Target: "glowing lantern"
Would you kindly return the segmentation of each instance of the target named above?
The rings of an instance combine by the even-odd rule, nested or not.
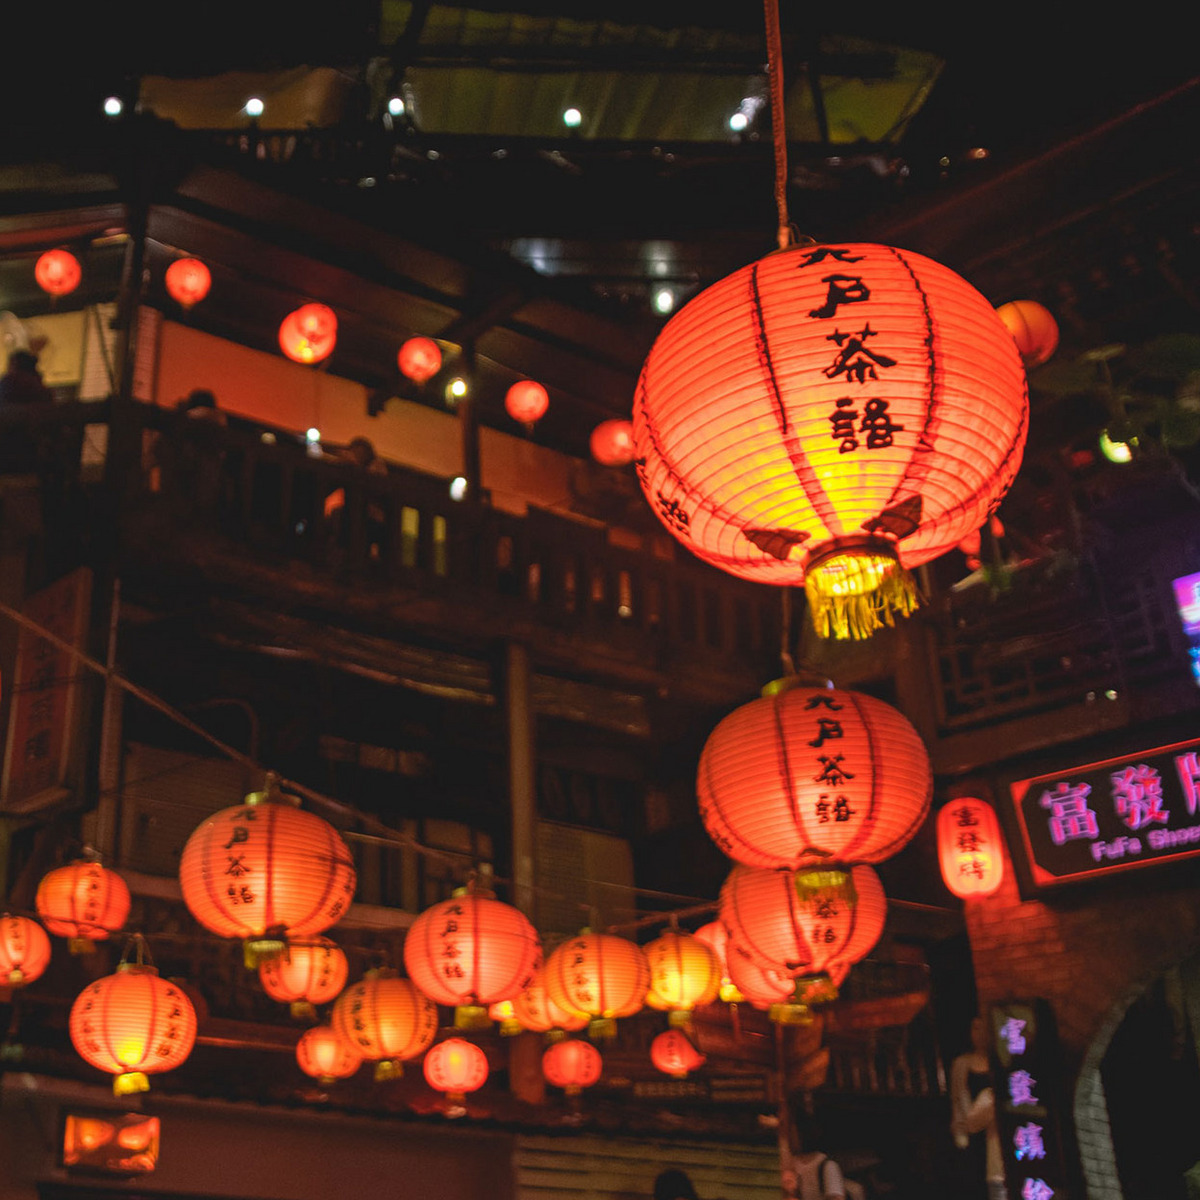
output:
[[[435,341],[426,337],[415,337],[407,340],[401,347],[398,353],[398,366],[404,376],[420,385],[426,382],[439,372],[442,365],[442,357],[440,349]]]
[[[35,897],[36,909],[47,929],[55,935],[68,938],[71,952],[80,953],[90,950],[94,942],[104,940],[122,928],[128,916],[131,901],[128,888],[121,876],[97,862],[81,860],[49,872],[40,882]]]
[[[548,994],[545,982],[545,968],[541,967],[535,973],[533,982],[512,1000],[513,1016],[522,1029],[534,1032],[547,1033],[576,1032],[585,1028],[590,1020],[586,1013],[572,1011],[556,1003]]]
[[[696,930],[695,936],[707,944],[717,957],[722,975],[719,991],[719,998],[726,1003],[736,1003],[744,998],[732,980],[729,972],[727,960],[728,942],[728,933],[721,921],[711,921]]]
[[[555,1043],[544,1052],[542,1061],[544,1078],[552,1085],[563,1089],[567,1095],[578,1095],[583,1088],[592,1086],[599,1080],[603,1067],[602,1057],[597,1049],[588,1042],[575,1039],[568,1039]]]
[[[1059,337],[1059,330],[1054,317],[1045,307],[1033,301],[1019,300],[1000,305],[996,312],[1011,335],[1026,366],[1030,368],[1038,366],[1049,360],[1057,348]]]
[[[513,1001],[508,999],[491,1004],[488,1008],[487,1015],[490,1020],[499,1024],[502,1036],[514,1036],[524,1031],[524,1027],[516,1016]]]
[[[465,1039],[452,1037],[437,1044],[426,1054],[424,1062],[424,1077],[431,1088],[445,1093],[452,1106],[462,1106],[466,1093],[476,1091],[486,1082],[489,1072],[487,1057],[481,1048]],[[452,1109],[450,1115],[460,1115]]]
[[[184,902],[197,921],[213,933],[246,941],[247,965],[257,966],[260,960],[283,953],[287,940],[317,935],[343,917],[353,897],[356,877],[350,851],[334,827],[319,817],[297,807],[298,802],[280,793],[271,779],[265,792],[250,793],[242,806],[224,809],[207,818],[189,837],[180,860],[180,882]]]
[[[731,940],[728,944],[727,961],[731,979],[745,1000],[758,1010],[767,1011],[776,1005],[786,1003],[793,995],[795,984],[794,976],[781,968],[764,967],[756,963],[748,953]]]
[[[51,958],[50,940],[41,925],[29,918],[5,913],[0,915],[0,988],[24,986],[38,979],[44,972]]]
[[[642,948],[650,969],[650,984],[645,1001],[650,1008],[670,1011],[670,1024],[687,1024],[694,1007],[713,1002],[717,997],[721,981],[721,967],[710,946],[692,934],[669,930]]]
[[[989,896],[998,889],[1003,879],[1003,860],[1001,835],[995,811],[983,800],[963,797],[949,802],[938,812],[937,833],[941,874],[947,888],[957,896],[965,899]]]
[[[706,1058],[693,1044],[687,1036],[679,1029],[670,1029],[658,1035],[651,1044],[650,1055],[652,1063],[658,1070],[674,1078],[683,1079],[692,1071],[704,1065]]]
[[[697,787],[700,813],[710,837],[731,859],[749,866],[795,869],[832,863],[879,862],[901,849],[917,831],[927,814],[932,792],[932,774],[928,754],[919,736],[902,714],[878,699],[851,691],[793,686],[748,703],[725,717],[708,737],[699,761]]]
[[[919,254],[871,244],[809,245],[780,250],[718,282],[683,307],[661,331],[642,369],[632,410],[640,480],[647,498],[670,532],[703,560],[741,578],[787,586],[805,584],[816,629],[822,636],[861,637],[915,607],[915,591],[905,569],[944,554],[981,524],[1017,474],[1026,437],[1028,402],[1024,372],[1011,337],[987,300],[956,274]]]
[[[279,329],[279,344],[284,354],[293,361],[304,364],[318,363],[329,357],[336,345],[338,324],[336,314],[325,304],[309,303],[293,311],[284,318]]]
[[[339,1079],[347,1078],[356,1073],[363,1061],[328,1025],[318,1025],[305,1031],[296,1048],[296,1059],[302,1071],[324,1084],[329,1084]]]
[[[186,1060],[194,1044],[197,1022],[193,1005],[179,985],[160,978],[155,968],[146,965],[122,963],[115,974],[106,976],[87,986],[74,1001],[69,1018],[69,1032],[76,1050],[90,1065],[114,1075],[114,1095],[148,1090],[146,1075],[173,1069]]]
[[[626,465],[634,460],[636,453],[633,426],[630,421],[622,419],[611,419],[601,423],[594,428],[590,437],[590,448],[593,458],[602,465],[618,467]]]
[[[505,399],[505,407],[509,416],[527,426],[531,426],[543,416],[548,409],[549,401],[546,389],[534,380],[523,380],[514,384],[508,389]]]
[[[404,946],[404,964],[413,982],[436,1003],[457,1008],[456,1023],[461,1029],[487,1025],[486,1005],[513,997],[528,986],[541,963],[542,949],[536,929],[519,910],[482,892],[464,890],[420,914],[406,934]]]
[[[206,297],[211,287],[211,273],[203,262],[194,258],[182,258],[174,261],[168,267],[165,274],[165,285],[170,296],[186,310],[191,308]]]
[[[365,1059],[376,1063],[375,1079],[397,1078],[402,1072],[401,1064],[419,1056],[431,1045],[438,1029],[438,1007],[408,980],[400,978],[392,970],[369,971],[362,980],[346,989],[333,1005],[330,1025],[346,1045]]]
[[[614,935],[586,931],[558,946],[546,962],[544,977],[548,996],[562,1008],[588,1015],[591,1019],[589,1027],[592,1036],[612,1036],[615,1032],[615,1019],[632,1015],[643,1008],[650,981],[649,965],[638,944]]]
[[[348,974],[348,964],[345,953],[333,942],[325,938],[290,941],[282,955],[265,960],[259,964],[260,981],[267,995],[278,1001],[290,1003],[292,1015],[298,1018],[313,1016],[315,1006],[333,1001],[345,986]]]
[[[41,254],[35,264],[34,270],[35,280],[44,291],[55,297],[65,295],[75,290],[81,281],[82,273],[79,261],[68,251],[60,249],[52,249]]]

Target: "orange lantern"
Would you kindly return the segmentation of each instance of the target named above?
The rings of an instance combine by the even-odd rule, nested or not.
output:
[[[287,315],[281,323],[278,336],[281,349],[288,358],[301,364],[312,364],[320,362],[329,357],[336,345],[338,324],[336,314],[326,305],[309,302]]]
[[[331,1014],[331,1026],[346,1045],[363,1058],[376,1063],[376,1080],[395,1078],[402,1073],[401,1063],[419,1056],[431,1045],[438,1029],[438,1007],[409,981],[388,970],[369,971],[362,980],[346,989],[335,1002]]]
[[[165,285],[170,296],[187,311],[207,296],[211,286],[211,273],[203,262],[194,258],[180,258],[169,264],[165,274]]]
[[[695,936],[707,944],[717,957],[722,976],[719,991],[719,998],[726,1003],[737,1003],[743,998],[730,976],[727,959],[728,941],[728,932],[719,920],[707,923],[696,930]]]
[[[602,1057],[597,1049],[588,1042],[575,1039],[568,1039],[555,1043],[544,1052],[542,1061],[544,1078],[552,1085],[563,1089],[567,1095],[578,1095],[583,1088],[592,1086],[599,1080],[603,1067]]]
[[[242,806],[224,809],[207,818],[189,837],[180,860],[180,881],[184,902],[198,922],[213,933],[245,940],[247,964],[256,967],[260,960],[283,953],[287,939],[316,935],[342,918],[353,897],[356,879],[351,853],[333,825],[298,807],[298,801],[279,792],[271,779],[266,791],[249,794]]]
[[[296,1049],[296,1059],[302,1071],[324,1084],[329,1084],[339,1079],[347,1078],[356,1073],[363,1060],[327,1025],[319,1025],[306,1030],[298,1042]]]
[[[1057,349],[1059,332],[1056,320],[1046,308],[1034,301],[1020,300],[1001,305],[996,312],[1011,335],[1026,366],[1030,368],[1038,366],[1049,360]]]
[[[650,985],[644,1002],[651,1008],[669,1011],[671,1025],[688,1024],[694,1007],[713,1002],[718,996],[722,972],[717,958],[709,945],[694,935],[673,930],[669,930],[642,948],[650,969]]]
[[[128,916],[131,900],[128,888],[121,876],[97,862],[80,860],[47,873],[40,882],[35,897],[36,910],[50,933],[68,938],[72,953],[82,953],[91,949],[94,942],[104,940],[122,928]]]
[[[75,290],[81,281],[82,273],[80,264],[74,255],[63,249],[53,249],[43,253],[36,261],[34,269],[35,280],[44,291],[55,297],[67,294]]]
[[[594,428],[590,437],[590,448],[593,458],[602,465],[618,467],[627,465],[634,460],[636,454],[633,425],[630,421],[622,419],[611,419],[601,423]]]
[[[466,1093],[476,1091],[486,1082],[489,1072],[487,1057],[480,1047],[462,1038],[452,1037],[433,1046],[424,1058],[424,1075],[429,1086],[444,1093],[453,1106],[462,1106]],[[451,1115],[459,1115],[452,1110]]]
[[[161,978],[153,967],[139,964],[122,963],[115,974],[106,976],[87,986],[74,1001],[69,1018],[69,1032],[76,1050],[90,1065],[114,1075],[113,1090],[117,1096],[148,1090],[146,1075],[169,1070],[180,1065],[190,1054],[196,1035],[197,1021],[194,1007],[180,986]]]
[[[658,1035],[651,1044],[650,1055],[653,1065],[660,1071],[674,1078],[685,1079],[688,1074],[704,1065],[706,1058],[693,1044],[687,1036],[679,1029],[670,1029]]]
[[[438,1003],[456,1008],[456,1025],[461,1028],[477,1028],[487,1024],[486,1005],[512,998],[528,986],[541,962],[541,943],[534,925],[519,910],[482,892],[465,889],[420,914],[407,932],[404,945],[404,963],[410,977],[425,994]]]
[[[562,944],[547,959],[544,977],[548,996],[562,1008],[589,1015],[591,1036],[612,1036],[615,1032],[615,1019],[632,1015],[642,1009],[650,981],[649,964],[637,943],[614,935],[586,931]]]
[[[440,349],[436,342],[426,337],[414,337],[407,340],[401,347],[398,353],[398,366],[404,376],[420,385],[426,382],[439,372],[442,365],[442,357]]]
[[[559,1005],[548,994],[545,982],[545,966],[536,971],[532,983],[512,1000],[513,1017],[522,1029],[533,1032],[548,1033],[576,1032],[586,1028],[590,1020],[586,1013],[572,1011]]]
[[[345,953],[330,939],[291,940],[282,955],[265,960],[259,964],[260,981],[266,994],[277,1001],[289,1003],[294,1018],[312,1017],[315,1006],[333,1001],[345,986],[348,974],[348,964]]]
[[[508,389],[505,399],[505,408],[510,417],[530,427],[544,415],[548,408],[549,400],[547,391],[541,384],[531,380],[523,380],[514,384]]]
[[[697,777],[699,810],[710,837],[726,855],[748,866],[797,869],[831,863],[878,862],[897,852],[912,838],[927,814],[932,792],[932,774],[928,754],[919,736],[901,713],[874,697],[838,689],[786,686],[734,710],[715,727],[702,750]]]
[[[40,977],[48,966],[51,956],[50,941],[42,926],[30,918],[5,913],[0,915],[0,987],[15,987],[27,985]]]
[[[1009,487],[1020,465],[1028,423],[1027,382],[1012,339],[987,300],[956,274],[923,256],[883,245],[808,245],[780,250],[713,285],[682,308],[661,331],[643,367],[634,399],[633,418],[640,483],[650,504],[672,534],[702,559],[741,578],[787,586],[805,584],[816,630],[823,636],[862,637],[915,607],[915,590],[905,569],[940,556],[981,524]]]
[[[731,979],[744,999],[759,1010],[770,1011],[774,1006],[784,1004],[792,997],[795,986],[795,977],[782,968],[764,967],[755,962],[746,951],[731,940],[728,944],[728,956],[727,961]]]
[[[948,889],[962,899],[985,897],[995,892],[1003,880],[1002,838],[996,814],[990,805],[980,799],[963,797],[948,802],[938,813],[937,834],[941,875]]]

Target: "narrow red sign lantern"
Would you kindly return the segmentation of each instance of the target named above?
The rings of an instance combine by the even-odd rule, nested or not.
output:
[[[206,297],[211,287],[211,273],[203,262],[194,258],[183,258],[175,261],[165,271],[165,284],[169,295],[187,311]]]
[[[440,349],[435,341],[426,337],[413,337],[404,342],[398,353],[398,366],[401,373],[407,378],[421,386],[438,373],[442,365],[442,357]]]
[[[990,805],[981,799],[964,797],[950,801],[938,812],[937,833],[940,869],[947,888],[958,897],[965,899],[981,898],[993,894],[1003,881],[1003,861],[1002,838],[996,814]]]

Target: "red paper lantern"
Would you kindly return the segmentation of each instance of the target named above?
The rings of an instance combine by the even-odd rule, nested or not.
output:
[[[699,1069],[706,1061],[706,1056],[701,1053],[680,1029],[670,1029],[656,1036],[651,1045],[650,1055],[653,1065],[660,1071],[674,1078],[684,1079],[692,1071]]]
[[[407,340],[401,347],[398,353],[398,366],[404,376],[420,385],[426,382],[439,372],[442,365],[442,357],[440,349],[435,341],[426,337],[415,337]]]
[[[35,280],[42,289],[49,294],[56,297],[67,294],[75,290],[81,281],[82,273],[80,264],[74,255],[63,249],[53,249],[43,253],[36,261],[34,269]]]
[[[287,938],[300,939],[320,933],[341,919],[353,898],[356,876],[350,851],[334,827],[316,815],[300,809],[278,791],[251,793],[242,806],[224,809],[207,818],[190,836],[181,855],[180,880],[184,902],[201,926],[221,936],[246,940],[248,965],[283,952]]]
[[[631,1016],[643,1008],[650,981],[649,964],[637,943],[614,935],[586,932],[558,946],[546,962],[544,978],[549,997],[562,1008],[586,1014],[590,1019],[589,1027],[593,1036],[613,1036],[616,1018]]]
[[[279,329],[279,344],[284,354],[293,361],[304,364],[318,363],[329,357],[336,345],[338,324],[336,315],[332,309],[325,305],[317,303],[309,303],[293,311],[284,318]]]
[[[300,1017],[312,1016],[315,1006],[333,1001],[347,983],[348,963],[345,954],[337,944],[326,938],[290,941],[282,955],[265,960],[259,964],[260,981],[266,994],[273,999],[290,1004],[293,1016]]]
[[[747,952],[731,940],[728,945],[728,967],[731,979],[744,999],[760,1011],[768,1011],[774,1006],[787,1003],[793,995],[795,987],[795,976],[782,969],[761,966],[754,961]]]
[[[618,467],[627,465],[634,460],[636,453],[633,426],[630,421],[622,419],[611,419],[601,423],[594,428],[590,437],[590,448],[593,458],[602,465]]]
[[[947,888],[957,896],[966,899],[989,896],[998,889],[1003,879],[1002,837],[995,811],[984,800],[962,797],[949,802],[938,812],[937,833],[941,874]]]
[[[696,930],[695,936],[707,944],[717,957],[722,976],[719,991],[719,998],[726,1003],[736,1003],[744,998],[732,980],[729,970],[727,957],[728,947],[728,932],[719,920],[707,923]]]
[[[409,976],[422,991],[437,1003],[460,1009],[455,1021],[461,1028],[487,1024],[486,1005],[512,998],[530,984],[542,958],[541,942],[534,926],[519,910],[484,893],[464,891],[418,915],[405,937],[404,960]]]
[[[191,308],[206,297],[211,287],[211,273],[203,262],[194,258],[180,258],[169,264],[165,274],[165,285],[170,296],[186,310]]]
[[[724,718],[711,733],[700,756],[697,784],[700,813],[710,837],[726,855],[748,866],[795,869],[832,863],[879,862],[897,852],[910,840],[925,819],[932,793],[932,774],[928,754],[916,731],[897,710],[870,696],[846,690],[793,686],[748,703]]]
[[[568,1039],[555,1043],[544,1052],[542,1061],[544,1078],[552,1085],[563,1089],[567,1095],[578,1095],[583,1088],[592,1086],[599,1080],[603,1067],[602,1057],[597,1049],[588,1042],[575,1039]]]
[[[709,945],[695,935],[669,930],[642,948],[650,969],[650,985],[645,1000],[649,1007],[662,1011],[669,1011],[672,1025],[688,1023],[693,1008],[713,1002],[717,998],[722,974],[720,963]]]
[[[1059,330],[1054,317],[1045,307],[1033,301],[1021,300],[1004,304],[997,309],[997,314],[1011,335],[1026,366],[1030,368],[1038,366],[1049,360],[1057,348],[1059,337]]]
[[[380,970],[367,973],[362,980],[346,989],[335,1002],[331,1014],[331,1026],[347,1046],[366,1060],[376,1062],[376,1079],[394,1078],[401,1074],[401,1063],[420,1056],[432,1043],[438,1029],[438,1007],[408,980],[400,978],[393,971]]]
[[[302,1071],[324,1084],[328,1084],[355,1074],[361,1065],[362,1059],[327,1025],[318,1025],[305,1031],[296,1048],[296,1059]]]
[[[749,265],[704,291],[676,314],[659,335],[642,369],[632,410],[640,479],[649,503],[672,534],[703,560],[741,578],[787,586],[805,584],[816,629],[823,635],[862,637],[915,606],[915,591],[904,570],[942,555],[983,522],[1018,473],[1029,420],[1025,376],[1011,337],[987,300],[956,274],[923,256],[877,244],[796,245]]]
[[[465,1039],[453,1037],[434,1045],[424,1057],[424,1076],[430,1087],[445,1094],[452,1104],[461,1105],[466,1093],[476,1091],[486,1082],[489,1072],[487,1057],[481,1048]]]
[[[508,415],[515,420],[531,426],[543,416],[548,409],[549,401],[547,390],[540,384],[532,380],[522,380],[512,385],[506,393],[505,406]]]
[[[92,942],[104,940],[122,928],[128,916],[131,901],[128,888],[121,876],[97,862],[81,860],[49,872],[40,882],[35,897],[35,906],[47,929],[55,935],[69,938],[73,952],[83,952]]]
[[[0,915],[0,987],[13,987],[24,986],[38,979],[44,972],[51,958],[51,949],[49,939],[42,926],[30,918],[5,913]]]
[[[536,970],[532,983],[512,1000],[513,1016],[523,1029],[533,1032],[548,1033],[556,1030],[576,1032],[588,1027],[589,1019],[587,1014],[562,1007],[549,996],[545,982],[545,966]]]
[[[161,978],[153,967],[123,963],[114,975],[108,975],[89,985],[75,1000],[69,1018],[69,1032],[76,1050],[90,1065],[114,1075],[113,1090],[117,1096],[148,1089],[147,1074],[165,1071],[180,1065],[191,1053],[198,1025],[193,1005],[179,985]]]

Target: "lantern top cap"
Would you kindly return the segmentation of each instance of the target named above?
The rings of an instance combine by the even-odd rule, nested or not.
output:
[[[160,973],[157,968],[150,964],[135,962],[122,962],[117,965],[115,974],[130,974],[151,975],[156,976]]]
[[[775,679],[764,685],[761,691],[761,696],[767,698],[781,694],[792,689],[801,687],[810,688],[822,687],[830,690],[834,689],[833,680],[810,671],[803,670],[796,673]]]
[[[251,792],[246,795],[244,800],[245,806],[252,807],[262,803],[285,803],[299,808],[301,803],[300,797],[281,791],[279,777],[273,772],[268,772],[266,776],[263,789]]]

